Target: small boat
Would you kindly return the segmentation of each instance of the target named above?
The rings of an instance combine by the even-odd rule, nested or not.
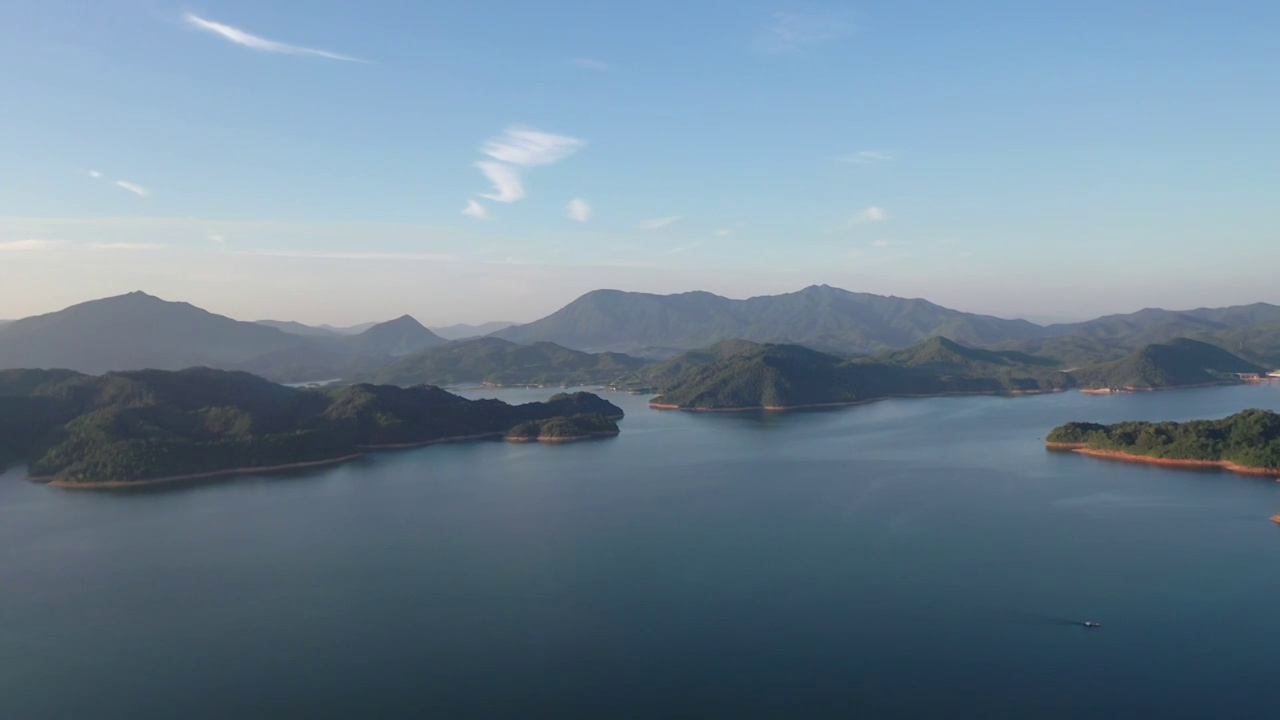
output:
[[[1093,621],[1083,621],[1082,625],[1087,628],[1099,628],[1101,623]]]

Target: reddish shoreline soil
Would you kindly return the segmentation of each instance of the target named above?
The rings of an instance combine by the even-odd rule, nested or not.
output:
[[[238,468],[132,481],[111,481],[77,482],[61,480],[45,477],[29,477],[30,481],[46,483],[51,487],[69,489],[116,489],[149,486],[228,477],[239,475],[274,473],[288,470],[312,468],[338,464],[362,457],[363,452],[340,457],[322,460],[269,466]]]
[[[1190,460],[1159,458],[1115,451],[1091,449],[1084,443],[1046,443],[1047,449],[1058,451],[1068,451],[1094,457],[1117,461],[1147,464],[1169,467],[1207,469],[1214,468],[1227,470],[1235,473],[1256,476],[1275,477],[1280,481],[1280,469],[1243,466],[1227,461]]]

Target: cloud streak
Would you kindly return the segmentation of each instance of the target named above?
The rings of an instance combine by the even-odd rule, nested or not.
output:
[[[585,199],[577,198],[570,201],[566,207],[566,216],[570,219],[579,222],[587,222],[591,217],[593,213],[593,209]]]
[[[24,239],[0,242],[0,251],[38,251],[51,249],[65,246],[67,243],[62,240],[38,239]]]
[[[525,197],[525,191],[518,169],[501,163],[486,161],[481,161],[475,165],[494,186],[494,192],[480,195],[483,197],[498,202],[509,203],[517,201]]]
[[[481,149],[482,153],[496,160],[516,166],[527,167],[552,164],[564,159],[578,151],[586,142],[580,139],[548,133],[529,128],[513,127],[506,130],[501,136],[486,141]]]
[[[682,253],[696,248],[702,245],[703,241],[700,240],[691,244],[670,249],[664,252],[664,255],[672,255]]]
[[[142,197],[146,197],[150,195],[150,191],[146,188],[134,183],[123,180],[115,180],[114,185]]]
[[[574,58],[567,61],[574,66],[583,69],[601,72],[610,70],[613,67],[608,63],[596,59],[586,58]]]
[[[780,12],[773,14],[769,22],[763,26],[757,41],[757,49],[768,54],[786,54],[796,52],[850,36],[854,28],[853,24],[846,18],[837,15],[825,13],[792,13]]]
[[[309,56],[347,62],[366,63],[370,61],[324,50],[289,44],[264,38],[225,24],[203,18],[188,11],[184,16],[185,22],[190,26],[219,36],[233,43],[259,51],[299,56]]]
[[[881,150],[861,150],[848,155],[836,158],[837,162],[866,166],[887,162],[893,159],[892,154]]]
[[[670,216],[654,218],[642,221],[637,226],[642,229],[649,230],[659,229],[668,226],[683,218],[683,215],[677,215],[675,216]]]
[[[474,199],[469,199],[466,206],[462,211],[462,214],[471,217],[478,219],[485,219],[489,216],[486,207]]]
[[[860,211],[851,218],[846,225],[850,226],[888,222],[889,217],[887,212],[884,208],[877,206],[870,206]]]
[[[97,250],[126,251],[147,251],[164,249],[165,245],[148,243],[112,242],[114,243],[95,243],[88,245],[89,248]]]

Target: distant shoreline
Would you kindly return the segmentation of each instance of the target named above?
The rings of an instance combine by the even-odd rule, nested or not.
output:
[[[599,431],[581,435],[556,437],[521,437],[505,436],[506,442],[521,443],[533,443],[537,442],[552,443],[564,443],[589,440],[605,437],[614,437],[619,435],[620,431]]]
[[[1222,469],[1238,474],[1267,477],[1273,477],[1280,481],[1280,468],[1268,468],[1240,465],[1226,460],[1199,460],[1158,458],[1119,451],[1092,449],[1085,443],[1062,443],[1046,442],[1046,448],[1051,451],[1072,452],[1093,457],[1116,461],[1189,469]]]
[[[29,481],[63,489],[111,490],[184,483],[246,475],[269,474],[337,465],[364,457],[367,451],[376,451],[410,449],[440,444],[458,443],[502,438],[506,432],[498,431],[489,433],[455,436],[409,443],[356,446],[361,451],[333,458],[268,466],[243,467],[197,473],[184,474],[130,481],[117,480],[80,482],[61,480],[47,476],[28,476]]]
[[[1156,387],[1145,387],[1123,386],[1117,389],[1105,388],[1081,388],[1080,393],[1095,395],[1126,394],[1138,392],[1154,392],[1213,387],[1223,387],[1247,384],[1243,382],[1218,381],[1216,382],[1202,383]]]
[[[784,406],[751,406],[716,408],[691,407],[649,402],[649,408],[661,410],[676,410],[692,412],[784,412],[797,410],[851,407],[892,399],[921,399],[947,397],[985,396],[1006,397],[1063,393],[1065,389],[1033,390],[1018,390],[1006,392],[953,392],[922,394],[896,394],[860,400],[829,403],[819,403]]]

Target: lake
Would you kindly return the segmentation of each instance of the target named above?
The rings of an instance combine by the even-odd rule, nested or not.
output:
[[[1280,527],[1267,519],[1280,510],[1280,484],[1264,479],[1125,464],[1044,451],[1042,436],[1062,421],[1220,417],[1248,407],[1280,409],[1280,385],[1264,385],[1097,397],[1076,393],[1020,398],[970,397],[887,401],[854,408],[778,415],[663,412],[646,409],[644,397],[604,394],[628,412],[618,438],[558,446],[487,442],[384,453],[322,471],[132,492],[75,492],[30,484],[16,471],[0,477],[0,718],[463,717],[1262,717],[1274,715],[1273,664],[1280,636]],[[550,390],[467,391],[515,402],[546,398]],[[1096,631],[1069,624],[1087,619],[1103,623]]]

